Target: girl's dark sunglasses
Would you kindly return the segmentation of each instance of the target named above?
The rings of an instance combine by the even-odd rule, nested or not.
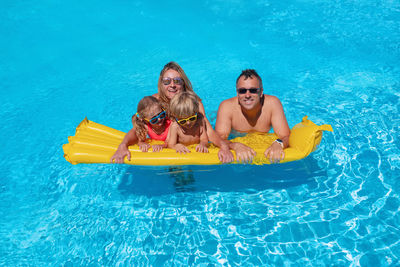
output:
[[[166,113],[164,110],[162,111],[158,114],[154,116],[150,119],[149,120],[145,119],[147,121],[151,124],[155,124],[159,122],[159,120],[161,120],[165,118],[166,117]]]
[[[260,90],[260,88],[249,88],[251,89],[244,88],[241,88],[237,89],[238,94],[246,94],[247,90],[248,91],[252,94],[255,94],[259,92]]]
[[[182,78],[178,77],[173,77],[175,78],[170,79],[172,78],[164,78],[162,79],[162,83],[165,85],[169,85],[171,82],[172,80],[175,84],[179,85],[183,85],[183,83],[184,83]]]

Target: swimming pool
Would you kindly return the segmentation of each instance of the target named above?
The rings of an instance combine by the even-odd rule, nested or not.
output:
[[[65,265],[155,265],[308,265],[363,266],[398,265],[400,256],[399,230],[400,157],[399,148],[400,112],[400,4],[393,1],[267,1],[206,1],[195,3],[176,1],[154,5],[143,1],[64,1],[19,2],[7,0],[1,2],[0,15],[0,89],[1,148],[0,159],[0,265]],[[130,129],[129,119],[141,97],[155,93],[158,75],[164,63],[176,60],[184,69],[204,103],[208,117],[214,122],[219,101],[234,95],[234,81],[243,68],[255,68],[263,78],[265,91],[281,99],[290,128],[305,115],[318,124],[332,124],[335,133],[325,133],[319,149],[304,160],[275,166],[232,166],[139,167],[115,165],[71,165],[63,159],[61,146],[85,116],[94,121],[125,131]]]

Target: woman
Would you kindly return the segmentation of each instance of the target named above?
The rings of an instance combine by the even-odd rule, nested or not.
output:
[[[165,65],[160,74],[158,82],[158,93],[152,95],[158,99],[165,110],[169,111],[169,104],[171,99],[177,94],[184,91],[194,92],[190,81],[181,67],[175,62],[170,62]],[[217,145],[220,149],[218,153],[219,160],[224,163],[233,161],[233,155],[229,149],[228,143],[221,139],[214,130],[205,115],[205,108],[200,100],[199,111],[203,114],[207,127],[207,134],[209,137],[210,141]],[[138,140],[134,129],[131,129],[126,135],[115,153],[111,158],[111,162],[122,163],[125,157],[129,160],[132,158],[128,149],[129,146],[135,144]]]

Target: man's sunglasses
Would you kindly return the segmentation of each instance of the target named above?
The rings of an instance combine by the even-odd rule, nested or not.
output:
[[[246,94],[248,90],[251,94],[254,94],[259,93],[259,92],[261,88],[249,88],[251,89],[243,88],[238,88],[237,90],[238,94]]]
[[[166,113],[164,110],[162,111],[156,115],[154,116],[150,119],[149,120],[145,119],[147,121],[151,124],[155,124],[159,122],[159,120],[161,120],[165,118],[166,117]]]
[[[162,83],[165,85],[169,85],[173,80],[174,84],[181,85],[183,85],[184,82],[182,78],[178,77],[171,78],[167,77],[169,78],[164,78],[162,79]]]
[[[185,124],[189,121],[196,121],[197,119],[197,112],[195,115],[185,118],[177,120],[179,119],[176,119],[176,120],[180,125],[184,125]]]

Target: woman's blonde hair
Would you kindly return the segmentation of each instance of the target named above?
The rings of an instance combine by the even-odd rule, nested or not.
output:
[[[146,130],[145,125],[146,123],[144,119],[148,114],[150,110],[156,106],[162,107],[158,99],[152,96],[146,96],[139,102],[137,108],[137,112],[132,118],[133,127],[135,130],[137,136],[140,141],[144,141],[146,138]]]
[[[170,104],[171,99],[168,99],[165,93],[162,89],[162,80],[165,73],[167,71],[171,69],[177,71],[180,75],[184,82],[183,87],[183,91],[186,92],[191,92],[195,94],[193,90],[192,85],[190,81],[184,71],[180,66],[178,63],[171,61],[165,65],[161,71],[158,81],[158,91],[160,102],[164,109],[168,110],[169,102]]]
[[[181,93],[176,95],[171,99],[170,104],[170,112],[173,117],[178,119],[188,117],[194,115],[195,113],[199,113],[199,98],[194,93],[190,92],[183,92]]]

